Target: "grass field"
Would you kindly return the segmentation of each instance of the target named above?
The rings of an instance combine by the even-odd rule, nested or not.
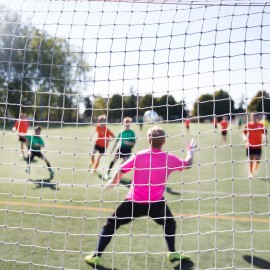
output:
[[[270,193],[269,167],[270,147],[263,147],[262,164],[252,180],[248,178],[245,150],[240,131],[234,124],[228,138],[228,144],[222,146],[219,132],[214,132],[210,124],[192,123],[189,138],[194,137],[198,143],[199,149],[195,156],[193,169],[171,174],[167,188],[166,197],[177,221],[176,248],[192,256],[192,262],[181,265],[169,263],[166,258],[167,248],[164,241],[162,228],[149,219],[143,218],[119,229],[103,256],[103,269],[133,270],[142,269],[156,270],[167,269],[270,269],[270,223],[269,219]],[[0,262],[0,270],[19,269],[91,269],[84,261],[84,257],[95,248],[98,234],[106,219],[125,197],[131,174],[126,175],[120,186],[109,192],[101,189],[105,182],[96,174],[92,175],[88,170],[89,156],[94,144],[88,139],[93,127],[86,126],[43,129],[46,154],[55,169],[55,177],[51,181],[44,163],[39,160],[33,164],[30,176],[25,172],[26,164],[20,156],[19,145],[16,135],[7,130],[2,130],[0,137],[0,175],[1,179],[0,206],[0,235],[1,239]],[[186,156],[184,152],[187,136],[179,123],[162,125],[169,136],[165,148],[181,157]],[[134,152],[147,147],[145,136],[147,125],[141,132],[135,124],[133,128],[138,138]],[[99,170],[100,175],[106,170],[113,156],[109,154],[102,158]],[[109,126],[117,134],[121,129],[120,125]]]

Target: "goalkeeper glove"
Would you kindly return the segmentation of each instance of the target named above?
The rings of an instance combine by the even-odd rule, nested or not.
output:
[[[196,141],[193,139],[190,141],[191,142],[187,144],[187,150],[192,156],[194,153],[197,149]]]

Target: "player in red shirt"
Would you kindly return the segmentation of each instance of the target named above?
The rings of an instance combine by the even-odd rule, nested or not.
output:
[[[24,154],[24,143],[27,147],[27,140],[25,137],[25,136],[27,133],[29,126],[29,121],[27,117],[26,118],[26,114],[22,113],[21,113],[18,120],[15,123],[13,128],[12,129],[13,132],[17,131],[18,133],[18,137],[21,144],[21,155],[22,157],[26,157]]]
[[[226,143],[227,139],[227,134],[229,123],[227,120],[227,117],[225,116],[224,115],[221,122],[220,120],[221,130],[221,135],[222,135],[221,137],[222,143]]]
[[[91,162],[89,166],[89,170],[94,164],[94,169],[93,173],[95,173],[100,161],[101,156],[105,153],[107,147],[110,139],[110,137],[115,138],[115,135],[110,131],[106,125],[106,119],[107,121],[106,115],[100,115],[98,118],[98,124],[95,131],[92,133],[90,137],[92,138],[92,136],[96,133],[97,133],[97,137],[92,155],[91,156]],[[96,152],[100,152],[99,153],[97,160],[95,162],[95,158]]]
[[[188,135],[190,127],[190,122],[191,122],[189,118],[190,117],[186,117],[184,121],[187,132]]]
[[[259,121],[259,117],[253,113],[251,113],[250,116],[250,121],[246,126],[243,132],[243,139],[247,142],[246,149],[246,153],[249,158],[249,176],[252,177],[253,175],[253,171],[257,170],[259,165],[261,155],[262,151],[262,146],[264,134],[264,126]]]

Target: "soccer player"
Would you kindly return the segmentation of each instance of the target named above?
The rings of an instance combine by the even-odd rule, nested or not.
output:
[[[184,121],[187,132],[188,135],[189,133],[190,125],[190,121],[189,117],[186,117]]]
[[[238,119],[238,128],[241,129],[242,123],[243,121],[242,116],[239,116]]]
[[[27,147],[27,140],[25,137],[25,136],[27,133],[29,126],[29,122],[26,116],[26,114],[22,113],[21,113],[18,120],[15,123],[12,129],[13,132],[17,131],[18,132],[18,136],[21,148],[21,156],[25,158],[26,156],[24,153],[24,143]]]
[[[42,130],[41,126],[36,126],[34,130],[35,130],[35,134],[33,136],[29,135],[26,135],[27,143],[29,151],[28,150],[29,155],[27,159],[27,167],[26,172],[29,173],[30,173],[30,165],[33,160],[34,157],[36,156],[41,159],[44,160],[47,166],[50,173],[50,177],[53,178],[54,174],[54,172],[51,167],[50,163],[42,153],[41,151],[41,147],[44,147],[45,145],[43,140],[40,135]]]
[[[96,130],[90,135],[91,139],[92,137],[96,132],[97,134],[97,138],[95,144],[94,149],[91,155],[89,169],[94,165],[94,169],[93,173],[95,173],[99,165],[100,160],[106,151],[106,149],[108,146],[110,138],[115,138],[114,134],[110,131],[106,125],[107,118],[105,114],[98,116],[98,123],[96,127]],[[97,160],[95,162],[95,158],[96,152],[99,152]]]
[[[226,143],[227,139],[227,134],[229,123],[227,120],[227,117],[225,116],[224,115],[221,121],[220,120],[221,130],[221,139],[222,143]]]
[[[132,122],[132,118],[128,117],[123,118],[123,123],[125,127],[125,130],[119,133],[112,150],[111,152],[112,154],[114,150],[119,141],[120,141],[120,146],[118,149],[114,158],[111,162],[108,170],[108,174],[107,177],[108,177],[113,166],[118,159],[122,158],[124,163],[130,156],[132,151],[132,149],[136,142],[136,136],[134,131],[130,129],[130,126]]]
[[[263,124],[259,122],[259,117],[255,113],[251,113],[250,116],[250,122],[248,122],[243,132],[243,139],[247,142],[246,147],[246,153],[249,158],[249,176],[253,178],[253,172],[258,169],[259,164],[262,151],[262,145],[264,134],[264,128]]]
[[[167,256],[170,261],[190,259],[190,257],[175,250],[175,242],[176,222],[171,211],[164,198],[164,194],[166,186],[167,179],[170,173],[174,171],[180,171],[191,167],[193,160],[193,153],[196,147],[194,139],[189,146],[186,159],[182,160],[166,151],[162,151],[162,147],[165,143],[166,134],[162,128],[158,126],[154,126],[148,130],[147,135],[150,148],[140,151],[135,155],[122,164],[111,180],[106,183],[105,189],[110,189],[116,186],[119,182],[124,174],[133,170],[133,179],[128,193],[125,200],[119,205],[114,213],[109,217],[100,234],[95,252],[85,257],[86,264],[95,265],[101,265],[101,257],[106,247],[109,243],[116,230],[122,225],[127,224],[137,218],[143,216],[147,216],[151,218],[158,224],[163,226],[165,239],[169,250]]]

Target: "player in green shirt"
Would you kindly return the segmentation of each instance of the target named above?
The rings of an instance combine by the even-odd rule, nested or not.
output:
[[[40,148],[45,146],[43,139],[40,137],[41,131],[41,126],[36,126],[35,129],[35,133],[32,137],[32,135],[29,135],[25,136],[25,137],[27,141],[28,151],[29,155],[27,159],[27,167],[26,172],[29,173],[30,173],[30,165],[34,158],[36,156],[45,161],[50,173],[50,177],[53,178],[54,174],[54,173],[49,162],[46,158],[42,153]]]
[[[133,130],[130,129],[130,125],[132,121],[132,118],[128,117],[123,118],[123,123],[125,126],[125,130],[119,133],[112,150],[111,152],[112,154],[114,150],[119,141],[120,141],[120,146],[118,149],[114,158],[111,162],[109,168],[107,178],[114,164],[118,159],[122,158],[124,163],[129,157],[130,157],[132,149],[136,142],[136,136]]]

